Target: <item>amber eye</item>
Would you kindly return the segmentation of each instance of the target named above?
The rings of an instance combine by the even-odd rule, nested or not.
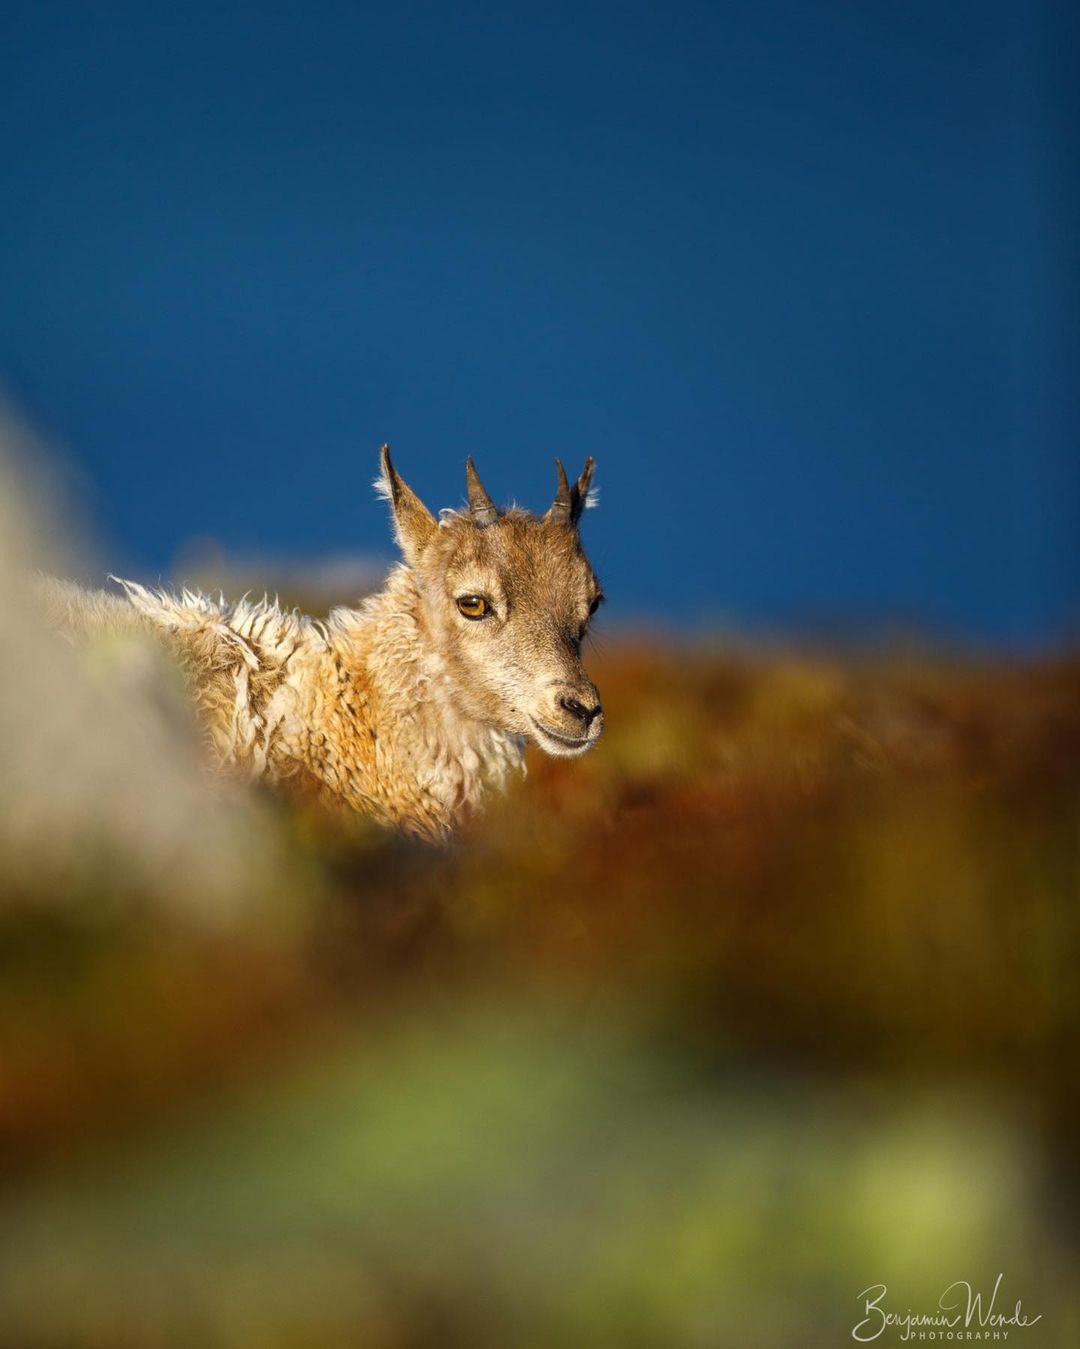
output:
[[[472,620],[478,620],[486,617],[491,611],[491,605],[483,596],[469,594],[457,597],[456,603],[459,611],[465,618]]]

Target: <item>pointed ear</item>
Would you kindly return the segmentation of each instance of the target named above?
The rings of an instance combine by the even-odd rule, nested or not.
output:
[[[419,498],[397,473],[391,459],[388,444],[381,449],[381,475],[375,484],[377,492],[391,503],[395,535],[407,562],[413,565],[438,528],[437,521]]]

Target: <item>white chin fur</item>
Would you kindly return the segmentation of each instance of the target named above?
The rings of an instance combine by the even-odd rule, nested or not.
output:
[[[569,743],[549,733],[536,722],[532,721],[532,737],[536,744],[549,756],[571,758],[579,757],[588,751],[597,742],[593,739],[587,739],[579,744]]]

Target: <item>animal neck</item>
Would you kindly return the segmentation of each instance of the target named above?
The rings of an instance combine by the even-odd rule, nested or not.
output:
[[[383,590],[357,610],[339,610],[331,614],[328,626],[331,642],[347,668],[355,670],[369,690],[382,761],[379,770],[385,781],[396,783],[407,814],[422,800],[424,812],[435,816],[438,828],[449,828],[479,803],[487,785],[501,785],[524,761],[520,739],[466,714],[452,674],[425,625],[422,599],[413,572],[403,564],[392,571]]]
[[[469,715],[437,643],[425,629],[422,599],[414,575],[403,565],[391,572],[384,590],[357,609],[337,609],[323,625],[265,603],[227,606],[197,594],[174,596],[124,582],[133,607],[167,638],[187,666],[219,762],[277,780],[302,779],[333,800],[425,837],[443,836],[480,802],[487,786],[501,783],[522,764],[522,746],[515,737]]]

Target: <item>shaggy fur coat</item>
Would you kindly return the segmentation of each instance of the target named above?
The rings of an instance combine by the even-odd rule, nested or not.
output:
[[[428,839],[442,838],[478,804],[486,788],[499,785],[524,762],[520,738],[463,717],[452,704],[444,661],[422,639],[419,598],[411,571],[398,565],[382,591],[355,609],[336,609],[321,623],[268,602],[227,604],[187,590],[176,596],[121,580],[127,600],[60,582],[47,582],[46,598],[53,622],[75,635],[130,630],[134,612],[143,627],[163,636],[185,668],[213,756],[219,764],[359,812],[385,824]]]

